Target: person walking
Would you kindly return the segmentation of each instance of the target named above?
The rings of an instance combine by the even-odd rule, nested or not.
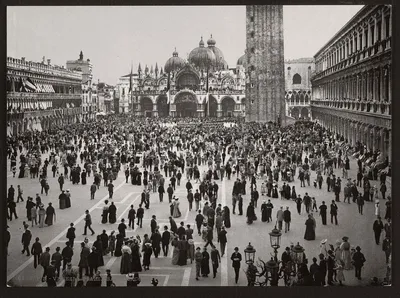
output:
[[[64,247],[61,253],[63,262],[63,266],[62,269],[64,270],[66,269],[66,265],[71,262],[73,255],[73,250],[69,241],[66,242],[66,247]]]
[[[90,251],[89,247],[86,246],[84,242],[83,243],[82,241],[81,246],[80,260],[78,264],[79,270],[79,279],[83,279],[82,278],[83,269],[85,269],[85,275],[88,276],[89,276],[89,269],[88,257],[90,253]]]
[[[25,251],[27,252],[27,256],[30,256],[30,250],[29,248],[30,242],[32,238],[32,234],[30,230],[28,225],[25,225],[24,228],[25,230],[23,234],[22,235],[22,240],[21,240],[23,247],[22,254],[26,253],[25,252]]]
[[[197,229],[199,236],[201,236],[201,228],[204,222],[205,217],[202,215],[201,210],[200,208],[198,211],[198,213],[195,219],[196,223]]]
[[[334,200],[332,200],[332,205],[331,203],[330,208],[331,222],[333,225],[333,219],[335,219],[335,225],[339,225],[338,224],[337,216],[338,208]]]
[[[203,254],[201,252],[200,246],[196,248],[195,256],[196,272],[196,280],[199,280],[201,269],[202,262],[203,258]]]
[[[43,268],[42,282],[45,282],[45,278],[47,277],[47,269],[50,264],[50,257],[51,259],[50,252],[49,254],[50,248],[48,247],[46,247],[45,252],[41,254],[39,262],[40,262],[40,264]]]
[[[212,247],[211,254],[211,259],[213,270],[213,278],[216,278],[217,270],[221,261],[220,253],[219,252],[216,248],[217,247]]]
[[[327,217],[327,206],[325,205],[325,201],[322,201],[322,203],[319,207],[320,212],[319,213],[321,217],[322,221],[323,226],[324,225],[328,224],[326,223]]]
[[[16,203],[20,202],[18,201],[21,200],[21,202],[24,202],[24,200],[22,196],[23,192],[22,187],[21,189],[20,185],[17,185],[17,201]]]
[[[68,228],[66,237],[69,241],[71,248],[73,248],[74,244],[74,239],[76,238],[74,224],[72,223],[70,223],[70,228]]]
[[[280,232],[282,229],[284,217],[284,213],[282,205],[279,210],[277,212],[277,216],[278,228]]]
[[[363,253],[361,253],[361,249],[358,245],[356,248],[356,252],[354,254],[352,258],[355,269],[355,277],[361,280],[361,270],[363,266],[366,261],[365,257]]]
[[[34,268],[36,269],[40,259],[40,257],[43,252],[41,242],[40,244],[39,239],[40,238],[36,237],[35,242],[32,246],[31,251],[31,253],[34,258]]]
[[[363,215],[363,213],[364,199],[361,193],[359,193],[357,199],[358,212],[362,215]]]
[[[227,232],[224,226],[223,227],[222,225],[221,230],[218,234],[218,241],[220,244],[221,257],[223,257],[225,253],[226,244],[227,242]]]
[[[97,185],[94,183],[93,183],[90,188],[90,199],[93,200],[95,199],[95,194],[97,190]]]
[[[285,223],[285,233],[289,231],[290,231],[291,216],[291,212],[289,211],[289,207],[286,207],[286,209],[283,213],[283,219]]]
[[[132,229],[134,229],[135,220],[136,212],[133,205],[130,205],[131,209],[129,210],[128,217],[129,221],[128,226],[129,227]]]
[[[52,262],[54,262],[54,266],[56,274],[56,280],[58,280],[60,276],[61,267],[62,255],[60,252],[60,247],[56,247],[56,252],[52,254],[51,259]]]
[[[143,220],[144,214],[144,208],[142,208],[142,204],[140,204],[138,209],[137,210],[136,214],[137,218],[137,224],[141,229],[142,227]]]
[[[92,233],[93,236],[95,233],[91,227],[92,222],[91,217],[91,215],[90,215],[88,210],[86,210],[85,213],[86,214],[85,218],[85,222],[84,231],[83,235],[87,235],[87,228],[89,228],[89,229]]]
[[[168,230],[168,226],[164,226],[164,231],[162,235],[161,241],[163,254],[164,254],[164,257],[167,257],[169,249],[169,246],[171,238],[171,234]]]
[[[375,239],[376,244],[379,245],[380,243],[380,239],[381,233],[384,227],[383,223],[380,216],[378,216],[378,218],[374,221],[373,228]]]
[[[232,264],[233,269],[234,267],[235,275],[235,281],[236,285],[238,283],[240,267],[240,262],[242,261],[242,257],[240,253],[239,252],[239,248],[237,247],[234,248],[234,252],[231,256]]]

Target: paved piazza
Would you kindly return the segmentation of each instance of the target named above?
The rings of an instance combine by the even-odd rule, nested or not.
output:
[[[151,286],[151,278],[157,278],[160,286],[235,286],[234,274],[230,258],[234,247],[238,246],[244,259],[244,249],[250,241],[257,251],[256,256],[268,261],[272,252],[268,233],[273,229],[274,224],[261,222],[260,206],[263,200],[261,193],[256,214],[259,219],[251,225],[246,224],[245,213],[250,199],[248,182],[243,204],[244,216],[232,215],[232,190],[234,179],[218,181],[219,191],[217,203],[230,206],[232,227],[228,229],[227,253],[222,257],[220,267],[216,278],[208,277],[195,281],[195,265],[177,266],[172,265],[172,248],[168,257],[159,256],[157,260],[152,255],[150,270],[140,272],[141,286]],[[87,236],[91,244],[104,228],[109,233],[117,228],[121,218],[126,218],[131,204],[138,208],[142,187],[126,183],[122,170],[116,180],[113,200],[117,208],[117,222],[113,224],[101,224],[101,214],[104,200],[108,198],[108,192],[102,181],[94,201],[90,200],[89,187],[93,181],[92,177],[88,179],[88,185],[74,185],[67,179],[63,189],[70,189],[72,207],[60,211],[58,201],[59,189],[57,179],[49,172],[49,180],[50,187],[49,196],[41,195],[42,201],[46,207],[48,202],[52,202],[56,210],[56,221],[53,226],[41,228],[37,226],[32,228],[32,245],[35,237],[39,237],[43,248],[49,246],[53,254],[56,247],[65,247],[67,229],[72,221],[75,225],[76,235],[72,264],[76,265],[79,261],[80,248],[78,243],[83,242],[84,212],[87,208],[92,216],[94,236]],[[319,242],[327,237],[329,243],[335,245],[335,241],[347,235],[351,245],[361,247],[367,261],[363,269],[361,282],[354,277],[354,270],[345,271],[345,285],[365,285],[374,276],[383,277],[386,273],[385,256],[381,246],[375,244],[372,226],[375,219],[373,202],[365,202],[364,215],[359,215],[356,204],[338,203],[338,226],[331,225],[328,217],[328,226],[322,226],[321,219],[317,215],[316,241],[304,241],[306,213],[297,214],[295,203],[291,200],[270,199],[274,206],[272,217],[276,218],[276,212],[280,206],[289,206],[292,214],[291,232],[283,233],[278,257],[280,257],[285,247],[298,242],[303,246],[309,262],[319,254]],[[21,237],[23,230],[22,220],[26,220],[25,202],[16,204],[18,219],[9,222],[12,238],[10,242],[7,269],[9,284],[16,286],[47,286],[41,279],[43,271],[41,265],[35,270],[33,266],[33,258],[21,253]],[[151,193],[150,209],[145,211],[142,230],[135,225],[135,230],[127,228],[127,236],[150,234],[150,221],[152,214],[156,215],[159,226],[169,225],[169,208],[168,199],[164,197],[164,203],[159,202],[158,193]],[[178,225],[181,220],[194,227],[196,211],[189,212],[185,186],[187,177],[182,177],[181,186],[177,187],[175,195],[180,198],[182,217],[175,219]],[[297,178],[291,185],[295,185],[298,194],[304,196],[305,192],[316,198],[318,207],[323,200],[328,204],[334,197],[333,192],[327,193],[325,182],[321,190],[308,186],[300,189],[300,182]],[[24,200],[28,196],[34,197],[40,190],[38,179],[22,178],[13,178],[9,171],[7,184],[16,187],[19,183],[24,189]],[[105,269],[110,268],[116,286],[126,286],[126,276],[120,274],[120,259],[109,255],[104,256],[105,266],[98,268],[105,275]],[[247,286],[246,276],[242,269],[247,267],[243,260],[238,286]],[[195,246],[204,246],[204,242],[198,234],[194,233]],[[355,177],[356,162],[352,159],[349,177]],[[263,181],[257,180],[258,189]],[[371,181],[371,185],[378,184],[378,181]],[[311,182],[316,174],[312,171]],[[62,277],[58,285],[63,286]],[[195,190],[200,184],[193,184]],[[380,212],[384,216],[384,206]],[[205,166],[200,167],[201,174]],[[343,191],[340,198],[343,202]],[[335,174],[340,175],[337,168]],[[279,285],[284,285],[281,279]]]

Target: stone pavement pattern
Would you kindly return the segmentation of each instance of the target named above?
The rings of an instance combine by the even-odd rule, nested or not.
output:
[[[238,245],[243,259],[238,286],[247,286],[247,280],[245,274],[244,249],[250,241],[257,251],[256,257],[268,261],[273,251],[270,246],[269,233],[275,224],[261,222],[261,214],[260,207],[263,199],[269,199],[260,195],[256,212],[258,219],[251,225],[246,224],[245,214],[250,199],[248,182],[243,205],[244,216],[232,215],[232,199],[231,192],[235,178],[230,180],[219,181],[219,193],[217,202],[230,207],[232,227],[228,229],[227,254],[222,258],[216,279],[209,277],[195,281],[195,265],[189,263],[185,266],[175,266],[171,264],[172,256],[171,246],[169,256],[156,259],[152,254],[150,270],[140,272],[141,282],[140,286],[150,286],[152,277],[159,279],[159,286],[235,286],[234,274],[230,258],[234,247]],[[315,214],[317,224],[315,241],[304,241],[306,213],[297,214],[295,202],[270,198],[274,206],[272,217],[276,218],[276,213],[280,206],[289,206],[292,213],[291,231],[282,234],[279,259],[285,247],[298,242],[305,248],[305,252],[310,264],[313,257],[318,257],[320,240],[327,238],[329,243],[334,245],[336,240],[347,236],[351,245],[361,247],[367,261],[362,272],[363,280],[359,281],[354,276],[354,270],[344,272],[346,280],[344,285],[365,285],[372,276],[384,277],[386,272],[385,257],[381,245],[375,244],[372,226],[374,219],[374,203],[366,202],[363,215],[359,215],[356,204],[338,203],[338,226],[332,225],[328,214],[328,226],[322,226],[321,219]],[[114,183],[115,187],[113,200],[117,207],[117,222],[113,224],[101,224],[101,216],[104,199],[108,199],[108,190],[102,183],[94,201],[90,200],[89,187],[93,181],[93,177],[88,178],[87,185],[73,185],[67,180],[63,189],[70,189],[72,200],[72,207],[68,209],[58,210],[59,185],[49,170],[49,181],[50,187],[49,196],[41,195],[43,204],[47,205],[51,201],[56,210],[56,222],[50,227],[30,227],[33,236],[31,245],[36,237],[40,238],[43,249],[47,246],[51,248],[50,252],[54,253],[57,246],[63,249],[66,241],[66,232],[71,222],[75,224],[76,236],[72,263],[75,267],[79,261],[80,248],[79,243],[83,241],[84,211],[89,208],[92,218],[95,236],[87,236],[92,243],[104,228],[108,233],[117,228],[121,218],[127,219],[127,214],[131,204],[138,208],[142,186],[134,186],[126,182],[122,170]],[[19,286],[46,286],[41,280],[43,269],[39,265],[37,269],[33,269],[33,258],[22,254],[21,236],[23,232],[22,220],[26,220],[25,202],[17,204],[17,214],[19,218],[8,223],[10,227],[11,237],[7,267],[7,279],[10,285]],[[168,197],[164,195],[164,203],[159,202],[158,193],[151,193],[150,209],[145,211],[142,229],[127,230],[127,236],[150,234],[150,221],[152,214],[156,215],[161,231],[164,224],[168,224],[169,210]],[[186,178],[184,174],[180,185],[176,190],[175,195],[180,198],[182,217],[174,220],[178,223],[182,221],[195,227],[195,210],[189,212],[185,186]],[[38,179],[22,178],[12,178],[12,174],[8,172],[7,187],[21,185],[24,191],[24,200],[28,196],[35,197],[35,193],[40,193],[40,185]],[[289,185],[295,185],[297,193],[303,196],[306,192],[315,197],[319,206],[324,199],[328,206],[334,196],[333,192],[327,193],[325,183],[322,190],[309,186],[300,189],[300,183],[297,179]],[[104,258],[105,266],[98,268],[104,275],[105,269],[110,268],[116,286],[126,286],[126,277],[119,274],[120,260],[107,254]],[[348,177],[356,177],[356,161],[351,160],[351,169]],[[194,233],[195,246],[205,246],[201,237]],[[381,204],[381,216],[385,213],[384,200]],[[315,179],[316,174],[312,171],[311,182]],[[257,183],[259,191],[262,181],[258,179]],[[342,176],[338,168],[334,174]],[[200,166],[201,174],[206,166]],[[198,189],[198,184],[193,184],[194,189]],[[62,278],[58,285],[63,285]],[[340,198],[343,202],[343,191]],[[284,285],[282,279],[279,285]],[[168,185],[169,178],[165,178]]]

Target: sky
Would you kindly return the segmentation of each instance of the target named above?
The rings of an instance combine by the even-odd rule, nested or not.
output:
[[[41,62],[44,56],[56,65],[66,65],[66,61],[78,59],[82,49],[85,61],[88,57],[93,65],[93,79],[113,85],[117,83],[119,77],[129,73],[132,65],[135,73],[140,62],[143,70],[145,65],[163,67],[176,47],[180,57],[187,58],[191,50],[197,47],[202,36],[205,43],[212,33],[217,47],[221,49],[229,67],[235,67],[238,58],[243,55],[246,45],[246,25],[245,6],[136,6],[29,6],[7,7],[7,56],[17,58],[25,57],[29,61]],[[284,6],[284,59],[294,59],[314,56],[317,51],[361,9],[362,5],[330,6]]]

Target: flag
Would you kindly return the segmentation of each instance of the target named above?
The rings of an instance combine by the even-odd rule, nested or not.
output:
[[[170,73],[168,73],[167,88],[167,104],[170,104]]]

